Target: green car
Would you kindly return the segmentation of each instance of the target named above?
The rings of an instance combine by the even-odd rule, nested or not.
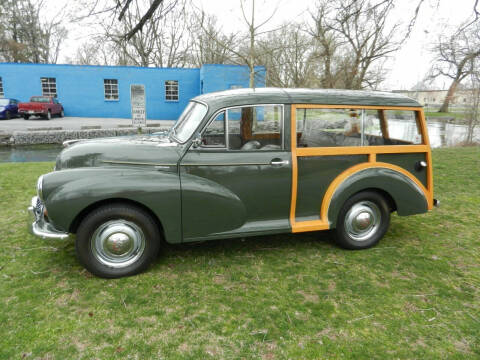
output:
[[[88,140],[70,144],[58,156],[54,171],[41,176],[29,212],[32,233],[42,238],[57,239],[75,238],[77,258],[92,274],[109,278],[131,275],[144,270],[158,255],[161,242],[178,243],[259,235],[335,229],[338,245],[350,249],[363,249],[375,245],[387,231],[391,212],[406,215],[425,213],[438,203],[433,197],[432,161],[425,119],[421,105],[409,98],[393,93],[358,91],[259,88],[231,90],[203,95],[193,98],[168,134]]]

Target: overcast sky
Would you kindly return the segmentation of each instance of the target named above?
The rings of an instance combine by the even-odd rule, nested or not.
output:
[[[383,88],[388,89],[408,89],[423,79],[431,66],[432,57],[429,50],[441,31],[449,26],[456,26],[473,14],[473,6],[474,0],[425,0],[411,36],[401,49],[387,61],[388,76]],[[314,0],[256,0],[258,22],[272,14],[273,9],[277,9],[274,18],[267,24],[265,29],[272,29],[285,22],[292,21],[308,21],[309,11],[314,4]],[[236,32],[246,30],[242,19],[238,0],[193,0],[195,6],[217,16],[219,25],[227,32]],[[69,36],[63,54],[63,61],[69,56],[73,56],[77,45],[86,40],[90,30],[84,27],[69,25]],[[393,14],[392,19],[407,23],[412,16],[419,0],[399,0]],[[45,0],[47,8],[58,8],[72,2],[67,0]],[[448,86],[444,81],[439,81],[435,84],[438,88]]]

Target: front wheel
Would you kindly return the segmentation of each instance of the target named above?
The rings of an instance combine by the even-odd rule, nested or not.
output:
[[[6,111],[5,116],[6,120],[10,120],[11,119],[11,115],[10,111]]]
[[[51,120],[52,117],[51,112],[49,109],[46,115],[45,114],[45,119],[47,120]]]
[[[336,239],[338,244],[343,247],[349,249],[363,249],[371,247],[377,244],[384,235],[388,229],[390,221],[390,210],[383,196],[375,192],[369,191],[365,191],[356,194],[346,201],[338,215],[336,231]]]
[[[23,115],[24,120],[28,120],[30,116],[28,115]]]
[[[113,204],[98,208],[85,217],[77,230],[76,251],[78,259],[91,273],[104,278],[115,278],[137,274],[147,268],[159,252],[160,244],[160,234],[157,224],[150,214],[139,208],[125,204]]]
[[[62,118],[64,117],[64,111],[63,108],[59,114],[59,117]]]

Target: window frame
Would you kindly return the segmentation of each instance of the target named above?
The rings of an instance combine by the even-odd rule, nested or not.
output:
[[[56,77],[41,77],[40,79],[42,90],[42,96],[46,97],[57,98],[58,96],[58,91],[56,81]],[[51,93],[52,86],[50,80],[54,79],[54,88],[55,92],[53,93]],[[45,94],[45,89],[44,84],[47,84],[48,91],[48,95],[46,92]],[[42,80],[46,79],[46,81],[45,82]]]
[[[209,149],[218,150],[224,150],[227,152],[251,152],[255,151],[262,152],[269,152],[290,151],[290,149],[286,149],[285,142],[285,104],[253,104],[233,106],[221,108],[214,113],[205,124],[199,133],[199,136],[202,138],[204,133],[213,120],[214,122],[216,118],[221,112],[225,111],[225,147],[218,147],[220,146],[213,147],[201,145],[196,149],[204,149],[208,151],[212,151]],[[277,106],[281,107],[281,113],[282,117],[281,124],[281,131],[280,135],[281,141],[281,150],[258,150],[260,149],[253,150],[229,149],[229,143],[228,120],[228,110],[249,107],[259,107],[261,106],[268,106],[272,107]]]
[[[165,101],[168,102],[179,102],[179,80],[166,80],[164,81],[165,93]],[[168,99],[167,96],[168,96],[167,92],[170,91],[171,93],[171,90],[167,90],[167,87],[172,86],[174,85],[170,84],[166,84],[169,82],[176,82],[176,99]]]
[[[104,100],[107,101],[119,101],[119,80],[117,79],[105,78],[103,79],[104,89]],[[116,81],[116,98],[107,98],[107,92],[106,85],[107,85],[106,81]],[[107,84],[110,86],[110,95],[112,95],[112,85],[115,85],[111,83]]]

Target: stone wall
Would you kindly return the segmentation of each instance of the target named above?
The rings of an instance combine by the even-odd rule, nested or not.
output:
[[[80,139],[86,139],[134,135],[138,133],[137,128],[112,128],[110,129],[100,129],[78,130],[50,130],[20,131],[16,131],[11,134],[5,133],[0,133],[0,145],[22,145],[45,144],[60,144],[67,140]],[[146,127],[142,129],[142,134],[149,134],[162,131],[166,131],[170,128],[167,126],[163,127]]]

